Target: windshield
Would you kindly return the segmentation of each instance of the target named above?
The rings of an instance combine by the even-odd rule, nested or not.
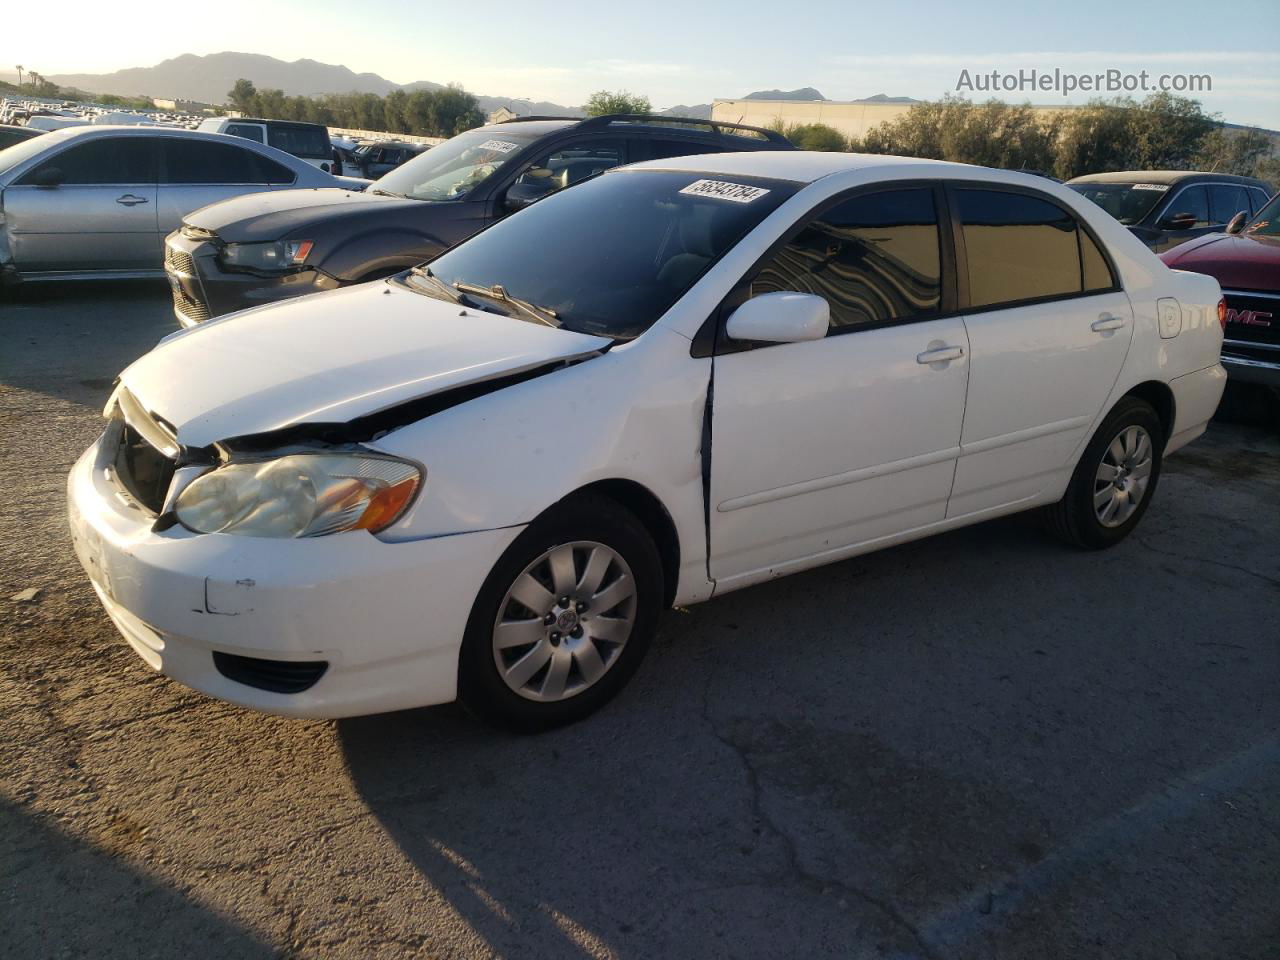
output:
[[[1247,235],[1268,236],[1280,236],[1280,193],[1277,193],[1259,212],[1245,231]],[[5,155],[0,152],[0,159]]]
[[[1067,185],[1095,203],[1125,225],[1133,225],[1144,219],[1170,188],[1168,184],[1138,183],[1080,183]]]
[[[534,310],[552,324],[577,332],[628,340],[646,331],[717,260],[799,188],[787,181],[676,172],[642,170],[607,174],[545,198],[440,256],[429,265],[432,276],[447,285],[455,285],[478,304],[527,320]],[[409,276],[408,282],[425,294],[439,295],[430,278]],[[486,297],[479,291],[496,291]]]
[[[492,175],[523,148],[537,139],[538,135],[509,133],[482,129],[461,134],[429,150],[376,181],[369,190],[421,200],[441,200],[460,199]]]
[[[47,135],[39,135],[23,141],[0,151],[0,174],[4,174],[28,159],[39,154],[48,148],[54,141]]]

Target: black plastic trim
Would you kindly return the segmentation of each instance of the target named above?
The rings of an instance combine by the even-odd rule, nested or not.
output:
[[[233,681],[253,688],[275,693],[296,694],[310,689],[323,677],[329,666],[329,661],[287,661],[255,658],[214,651],[212,656],[215,667],[222,675]]]

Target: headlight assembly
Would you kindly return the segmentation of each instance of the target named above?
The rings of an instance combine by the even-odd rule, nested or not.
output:
[[[228,464],[206,473],[189,484],[178,497],[174,510],[179,523],[196,532],[284,538],[309,537],[360,529],[376,532],[389,526],[402,515],[423,482],[422,470],[413,463],[385,456],[361,453],[298,453],[260,461]]]
[[[285,273],[302,267],[313,246],[313,242],[309,240],[291,240],[265,243],[229,243],[223,246],[217,256],[223,267],[231,271],[262,273]]]

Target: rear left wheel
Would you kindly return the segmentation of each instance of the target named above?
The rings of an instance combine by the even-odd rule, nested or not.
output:
[[[1064,541],[1089,549],[1101,549],[1119,542],[1135,528],[1148,506],[1159,479],[1164,441],[1163,425],[1151,405],[1136,397],[1126,397],[1108,414],[1083,453],[1062,501],[1045,508],[1045,517],[1051,530]]]

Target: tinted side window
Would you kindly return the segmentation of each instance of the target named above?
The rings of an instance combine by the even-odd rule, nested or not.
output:
[[[232,145],[199,140],[174,139],[164,140],[166,171],[164,182],[172,184],[232,184],[265,182],[258,174],[255,163],[256,155],[250,151]]]
[[[1212,224],[1224,224],[1241,211],[1249,212],[1250,206],[1246,191],[1242,186],[1220,185],[1209,186],[1210,220]]]
[[[708,153],[717,153],[725,151],[723,147],[713,142],[699,142],[684,140],[647,139],[641,146],[641,150],[647,150],[647,158],[652,159],[662,159]]]
[[[933,191],[927,188],[884,191],[852,198],[808,223],[793,239],[780,249],[755,278],[751,287],[751,296],[778,291],[796,291],[822,296],[830,305],[832,329],[837,331],[896,320],[928,318],[940,312],[941,292],[939,229]]]
[[[1252,201],[1251,214],[1257,214],[1265,206],[1269,196],[1260,188],[1248,188],[1248,193]]]
[[[1195,228],[1209,225],[1208,201],[1206,188],[1202,186],[1192,186],[1178,193],[1166,208],[1163,218],[1167,219],[1185,213],[1189,213],[1195,217]]]
[[[1118,287],[1117,283],[1105,258],[1092,238],[1085,230],[1077,228],[1077,232],[1081,255],[1083,288],[1085,292],[1103,291]]]
[[[254,154],[252,158],[257,170],[256,182],[262,182],[273,185],[294,183],[296,179],[296,175],[293,170],[269,158]]]
[[[43,162],[23,177],[21,183],[29,185],[42,170],[56,168],[62,172],[62,183],[68,185],[123,184],[147,184],[156,182],[153,140],[142,137],[122,137],[94,140],[63,151]]]
[[[626,162],[622,141],[589,141],[569,145],[538,160],[515,182],[536,187],[549,194],[587,179]]]
[[[259,126],[250,124],[229,124],[225,132],[229,135],[236,136],[247,139],[253,140],[259,143],[264,143],[263,129]]]
[[[955,192],[968,263],[970,301],[973,306],[989,306],[1032,299],[1080,293],[1082,269],[1076,222],[1066,211],[1051,202],[1022,194],[961,188]]]

